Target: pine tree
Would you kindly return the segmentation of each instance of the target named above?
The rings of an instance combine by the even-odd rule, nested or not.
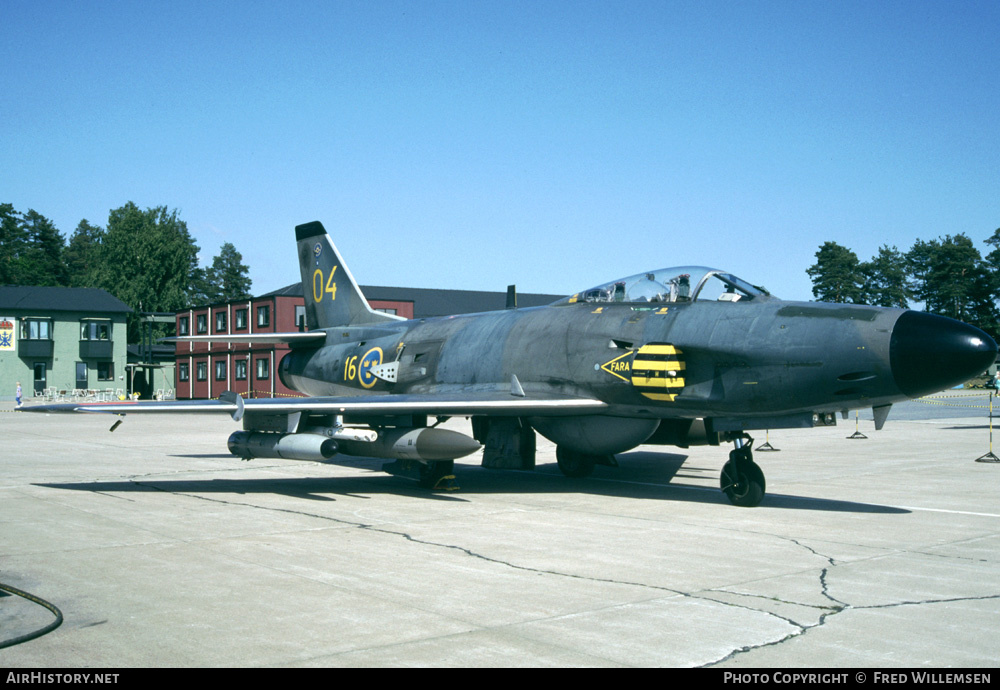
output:
[[[806,271],[813,280],[813,294],[819,301],[841,303],[859,303],[861,298],[863,279],[858,258],[854,252],[832,241],[826,241],[816,253],[817,262]]]
[[[71,237],[63,255],[69,277],[69,284],[74,287],[94,287],[96,283],[94,274],[99,261],[101,246],[106,234],[103,228],[91,225],[86,219],[82,219]]]
[[[252,282],[248,274],[249,270],[248,266],[242,263],[242,256],[235,248],[233,244],[227,242],[222,245],[219,255],[214,258],[212,265],[206,272],[207,283],[214,291],[214,301],[225,302],[249,297]]]
[[[926,310],[963,321],[979,327],[995,335],[997,326],[997,310],[995,299],[998,287],[998,276],[982,258],[972,241],[963,234],[928,241],[917,240],[906,256],[906,264],[911,276],[910,288],[914,297],[924,302]]]
[[[25,246],[20,262],[19,275],[15,277],[17,284],[24,285],[53,286],[68,286],[69,278],[62,254],[65,243],[64,238],[51,221],[31,208],[23,217],[21,221]]]
[[[26,249],[27,248],[21,214],[16,211],[12,204],[0,204],[0,285],[17,285],[20,272],[20,263]]]
[[[907,281],[905,258],[897,248],[883,245],[876,256],[869,261],[861,263],[859,269],[864,279],[864,283],[860,301],[874,306],[908,308],[908,300],[912,297]]]

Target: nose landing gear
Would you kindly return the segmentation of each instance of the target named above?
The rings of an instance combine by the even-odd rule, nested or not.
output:
[[[753,507],[759,504],[764,496],[766,485],[764,475],[761,469],[753,460],[751,447],[753,439],[747,435],[742,438],[736,439],[734,450],[730,452],[730,459],[723,467],[720,479],[720,487],[733,505],[744,507]]]

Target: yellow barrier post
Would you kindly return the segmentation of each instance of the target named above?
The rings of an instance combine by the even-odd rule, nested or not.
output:
[[[976,462],[987,463],[1000,463],[1000,458],[992,452],[993,414],[993,400],[994,392],[990,391],[989,408],[989,452],[976,459]]]
[[[859,412],[860,411],[856,410],[856,431],[851,435],[846,438],[851,439],[867,439],[868,437],[860,431],[859,426]]]

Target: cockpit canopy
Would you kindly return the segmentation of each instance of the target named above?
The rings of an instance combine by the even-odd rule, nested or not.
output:
[[[566,298],[557,303],[594,302],[654,303],[677,303],[697,300],[734,302],[751,300],[769,294],[766,290],[748,283],[730,273],[702,266],[688,266],[667,268],[642,273],[594,287]]]

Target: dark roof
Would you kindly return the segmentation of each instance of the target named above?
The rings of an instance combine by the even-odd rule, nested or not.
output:
[[[302,283],[299,282],[259,296],[260,298],[284,296],[297,297],[303,297]]]
[[[174,343],[166,344],[154,343],[152,346],[152,355],[154,361],[174,362],[176,351],[176,347]],[[139,344],[127,344],[126,349],[128,362],[133,363],[143,361],[146,353],[146,346]]]
[[[362,292],[368,300],[391,301],[408,301],[414,303],[414,318],[424,318],[504,309],[506,305],[506,292],[474,291],[441,289],[373,286],[360,286]],[[555,295],[532,293],[518,293],[517,298],[518,307],[544,306],[561,299],[566,295]],[[302,283],[295,283],[260,297],[283,296],[303,296]]]
[[[0,309],[77,311],[82,312],[103,312],[126,313],[133,311],[125,303],[102,289],[90,288],[49,287],[33,286],[0,286]]]

